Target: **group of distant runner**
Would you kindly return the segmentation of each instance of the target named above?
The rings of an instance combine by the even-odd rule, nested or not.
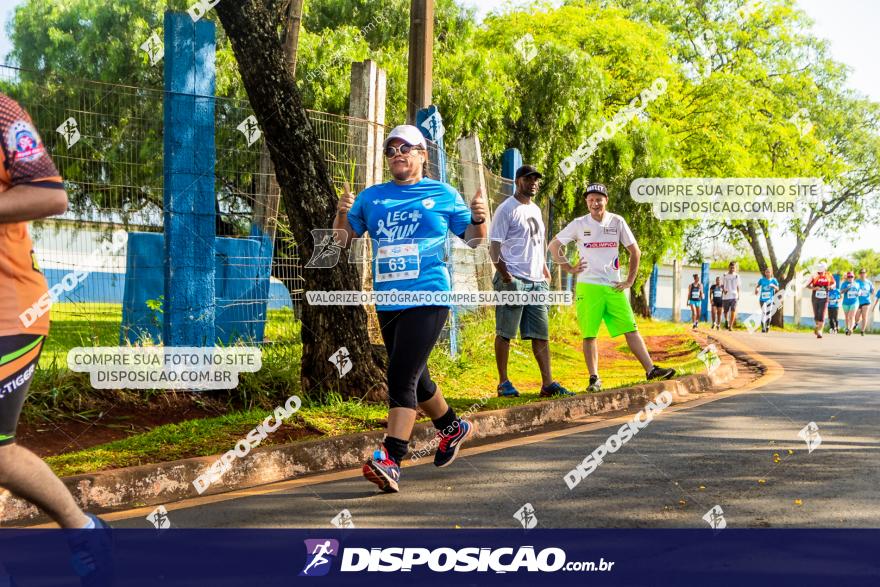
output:
[[[821,338],[827,322],[829,333],[840,333],[839,313],[842,306],[844,317],[844,334],[849,335],[856,333],[864,335],[868,327],[875,308],[880,302],[880,290],[876,289],[872,280],[868,278],[866,269],[860,269],[858,279],[853,271],[847,271],[840,285],[829,272],[826,264],[820,262],[806,286],[811,292],[811,302],[815,324],[814,333],[817,338]],[[736,262],[730,262],[728,272],[721,276],[716,277],[708,292],[711,314],[711,329],[721,329],[734,330],[737,318],[737,301],[741,299],[742,285]],[[768,266],[758,281],[754,291],[761,307],[761,331],[767,333],[770,329],[770,318],[782,307],[779,299],[780,285]],[[694,274],[687,291],[688,305],[691,311],[692,327],[697,330],[701,317],[701,308],[704,297],[704,287],[698,274]]]

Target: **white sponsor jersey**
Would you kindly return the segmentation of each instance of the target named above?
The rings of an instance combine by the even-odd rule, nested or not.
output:
[[[578,275],[578,282],[606,285],[621,281],[620,275],[619,246],[627,247],[637,242],[626,222],[621,216],[606,211],[601,223],[596,221],[590,214],[577,218],[567,225],[556,237],[563,245],[575,241],[580,258],[588,263],[588,267]]]

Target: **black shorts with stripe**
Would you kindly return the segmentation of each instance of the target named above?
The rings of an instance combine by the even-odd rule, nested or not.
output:
[[[45,337],[41,335],[26,335],[0,336],[0,446],[13,443],[20,414],[41,353]]]

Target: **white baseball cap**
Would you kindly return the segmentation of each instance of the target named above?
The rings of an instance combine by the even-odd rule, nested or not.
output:
[[[385,140],[383,144],[383,149],[387,147],[390,141],[394,139],[400,139],[412,146],[420,146],[427,150],[427,144],[424,136],[417,127],[410,125],[397,125],[391,132]]]
[[[823,272],[827,271],[827,267],[826,263],[822,262],[820,262],[816,267],[817,271],[819,272]]]

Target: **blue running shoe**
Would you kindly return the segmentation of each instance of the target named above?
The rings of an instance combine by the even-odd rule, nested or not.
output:
[[[364,465],[362,471],[365,478],[374,483],[384,492],[388,493],[399,492],[400,466],[391,459],[388,454],[384,446],[374,452],[372,456]]]
[[[452,463],[455,459],[461,445],[471,434],[473,430],[473,425],[469,422],[462,419],[457,420],[458,425],[453,433],[446,435],[438,433],[440,440],[438,448],[435,454],[434,463],[436,467],[445,467]]]
[[[110,526],[95,515],[89,513],[85,515],[94,521],[95,529],[68,530],[68,541],[72,554],[70,562],[84,587],[108,587],[114,584],[114,569],[112,532]]]
[[[540,397],[571,397],[576,395],[575,393],[568,390],[555,381],[549,385],[541,388]]]
[[[508,380],[503,383],[497,387],[497,393],[498,397],[519,397],[519,393],[518,391],[509,380]]]

